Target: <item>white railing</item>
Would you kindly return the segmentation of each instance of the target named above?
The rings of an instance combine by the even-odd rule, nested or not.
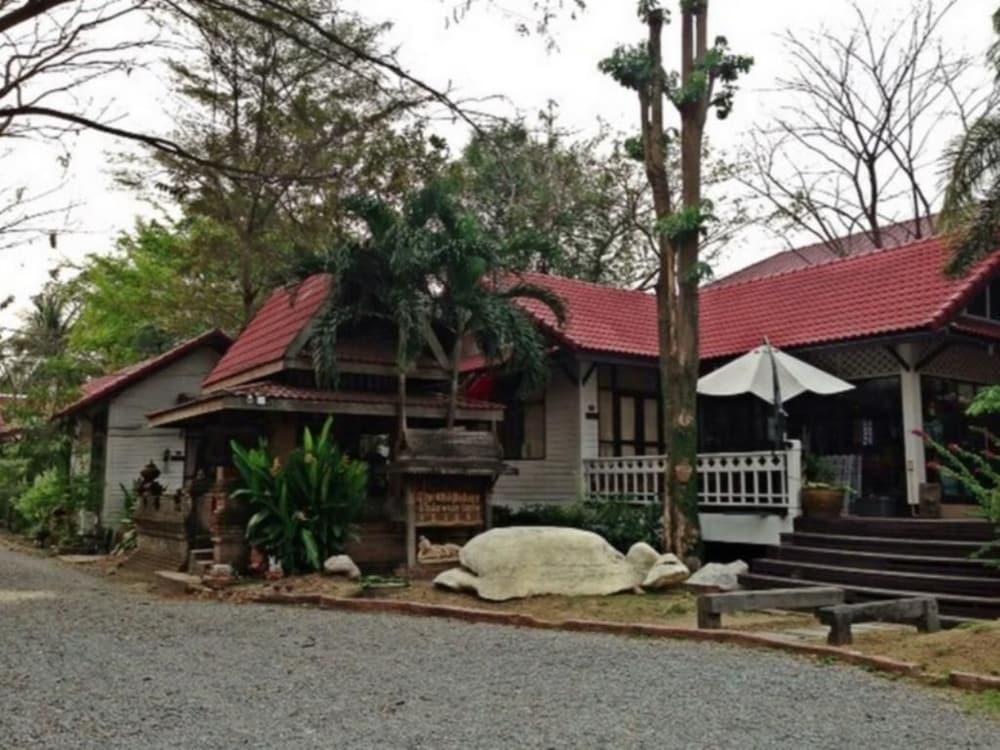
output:
[[[666,456],[651,455],[631,457],[607,457],[584,459],[584,478],[586,495],[592,499],[623,499],[636,502],[654,502],[659,500],[662,479],[666,466]]]
[[[703,512],[720,511],[777,512],[797,515],[801,482],[801,447],[797,441],[791,441],[786,450],[731,453],[715,453],[699,454],[697,461],[699,505]],[[647,456],[584,459],[584,485],[587,496],[593,499],[625,499],[637,502],[659,501],[662,480],[666,465],[666,457],[661,455]]]

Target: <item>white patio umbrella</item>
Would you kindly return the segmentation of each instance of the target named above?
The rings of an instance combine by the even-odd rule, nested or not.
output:
[[[853,385],[775,348],[765,339],[764,344],[699,379],[697,385],[697,392],[702,395],[717,396],[729,396],[750,393],[775,406],[776,428],[776,442],[780,441],[782,434],[783,402],[807,391],[822,395],[831,395],[853,389]]]
[[[698,394],[714,396],[729,396],[751,393],[771,404],[779,404],[805,392],[828,395],[844,392],[855,387],[851,384],[773,347],[765,340],[764,344],[699,379],[697,387]]]

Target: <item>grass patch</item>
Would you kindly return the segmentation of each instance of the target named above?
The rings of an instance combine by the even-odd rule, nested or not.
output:
[[[984,714],[1000,720],[1000,690],[988,690],[978,693],[974,693],[963,696],[962,702],[965,709],[968,713]]]

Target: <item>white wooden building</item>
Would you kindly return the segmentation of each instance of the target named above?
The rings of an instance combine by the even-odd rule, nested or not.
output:
[[[203,380],[229,346],[230,340],[223,332],[214,330],[185,342],[162,354],[93,380],[84,385],[82,397],[55,416],[66,421],[73,434],[72,470],[77,473],[89,473],[101,488],[102,500],[100,519],[104,527],[114,527],[119,523],[123,505],[123,487],[131,487],[143,466],[152,461],[163,472],[159,480],[170,490],[181,488],[185,475],[185,437],[182,429],[167,430],[151,428],[146,417],[149,412],[173,406],[198,394]]]
[[[700,335],[703,374],[759,345],[766,336],[777,346],[855,384],[855,391],[832,397],[803,396],[787,403],[789,444],[774,452],[769,406],[751,396],[699,400],[700,457],[698,467],[703,533],[707,541],[775,545],[797,514],[803,450],[829,457],[845,470],[844,480],[856,490],[851,512],[867,515],[910,515],[922,483],[942,483],[945,513],[965,514],[972,500],[956,485],[937,475],[917,431],[925,431],[940,441],[979,447],[983,440],[963,411],[981,388],[1000,382],[1000,256],[990,259],[962,279],[947,278],[943,271],[948,251],[941,241],[929,239],[795,269],[716,283],[702,290]],[[564,299],[569,316],[561,327],[548,310],[528,302],[527,308],[557,347],[546,392],[523,405],[509,401],[504,428],[508,459],[519,473],[499,480],[493,502],[513,506],[613,496],[655,499],[663,460],[659,413],[655,299],[649,294],[531,273],[525,280],[551,288]],[[488,372],[470,386],[478,396],[503,398]]]

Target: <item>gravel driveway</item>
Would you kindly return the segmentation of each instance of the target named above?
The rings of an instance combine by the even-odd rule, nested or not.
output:
[[[524,630],[432,620],[271,607],[157,600],[56,563],[0,548],[0,748],[34,748],[474,748],[988,748],[1000,748],[1000,723],[966,716],[942,696],[905,682],[895,682],[852,668],[818,665],[774,654],[718,646]]]

